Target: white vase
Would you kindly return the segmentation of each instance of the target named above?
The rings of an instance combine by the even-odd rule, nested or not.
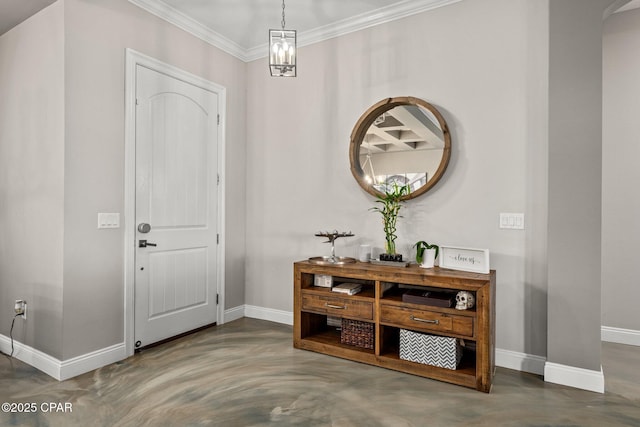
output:
[[[360,245],[359,252],[359,261],[364,262],[369,262],[371,257],[371,246],[369,245]]]
[[[436,253],[435,249],[425,249],[423,256],[422,262],[419,267],[426,268],[433,268],[435,263],[435,257]]]

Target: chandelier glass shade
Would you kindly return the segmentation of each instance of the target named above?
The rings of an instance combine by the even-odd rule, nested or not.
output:
[[[282,29],[269,29],[269,64],[271,76],[282,77],[296,77],[296,61],[297,57],[296,52],[297,45],[296,40],[296,30],[285,30],[285,4],[283,0],[282,5]]]

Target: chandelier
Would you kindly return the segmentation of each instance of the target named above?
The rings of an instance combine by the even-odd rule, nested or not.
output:
[[[296,30],[285,30],[285,2],[282,0],[282,20],[281,22],[282,30],[269,29],[269,64],[271,76],[282,77],[296,77]]]

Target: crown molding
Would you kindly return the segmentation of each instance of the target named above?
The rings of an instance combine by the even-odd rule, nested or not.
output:
[[[129,2],[166,21],[180,28],[198,38],[240,59],[246,62],[248,61],[246,51],[243,47],[222,35],[214,31],[174,8],[168,5],[161,0],[129,0]]]
[[[617,3],[619,7],[615,9],[615,13],[620,12],[631,10],[638,8],[640,8],[640,0],[619,0],[614,3],[614,7]],[[619,4],[623,4],[620,8]]]
[[[314,44],[343,35],[382,24],[455,3],[462,0],[405,0],[395,4],[307,31],[299,32],[297,43],[298,47]],[[205,26],[160,0],[129,0],[129,2],[171,23],[210,44],[232,55],[245,62],[256,60],[267,56],[268,50],[267,43],[247,49]]]
[[[456,3],[462,0],[406,0],[401,2],[365,13],[351,17],[320,27],[310,30],[298,32],[297,46],[300,47],[317,43],[354,32],[400,19],[430,10]],[[268,44],[264,43],[263,45],[254,47],[247,50],[247,56],[250,62],[267,56],[268,50]]]

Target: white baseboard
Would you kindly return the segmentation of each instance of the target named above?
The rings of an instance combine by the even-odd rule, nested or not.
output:
[[[63,361],[34,348],[14,340],[14,352],[13,357],[45,373],[58,380],[62,381],[119,361],[127,357],[125,344],[121,343]],[[256,306],[248,311],[253,314],[246,316],[275,322],[292,324],[292,315],[290,320],[278,310],[264,309]],[[245,305],[224,311],[224,323],[236,320],[245,316]],[[11,341],[9,337],[0,334],[0,350],[7,354],[11,354]]]
[[[546,358],[539,356],[496,348],[495,353],[495,364],[501,367],[514,370],[531,373],[538,375],[544,375],[544,370]]]
[[[13,357],[29,365],[34,367],[56,379],[60,380],[60,361],[57,359],[39,350],[38,350],[14,340],[14,350]],[[8,355],[11,354],[11,339],[3,335],[0,335],[0,350]]]
[[[224,311],[224,315],[223,322],[225,323],[240,319],[241,318],[245,316],[245,305],[241,305]]]
[[[66,360],[60,362],[60,369],[59,380],[65,380],[125,359],[127,358],[126,351],[126,347],[124,342],[118,344]]]
[[[601,326],[601,340],[606,342],[610,342],[636,346],[640,346],[640,331],[636,330],[625,329],[605,326]]]
[[[286,311],[267,308],[249,305],[245,305],[245,316],[251,318],[270,321],[283,324],[293,325],[293,313]]]
[[[600,393],[604,393],[604,375],[602,369],[598,371],[589,370],[570,366],[547,362],[545,357],[496,348],[496,365],[502,367],[544,376],[545,382],[553,383],[596,392]]]
[[[62,381],[119,361],[126,358],[126,351],[124,343],[118,344],[102,349],[63,361],[58,360],[58,359],[31,347],[14,340],[14,352],[13,357],[45,373],[58,380]],[[0,335],[0,349],[7,354],[11,354],[11,339],[3,335]]]
[[[502,367],[545,376],[545,381],[597,392],[604,393],[604,378],[602,370],[600,372],[547,362],[544,357],[500,349],[496,349],[496,365]],[[36,368],[58,380],[65,380],[127,358],[124,342],[67,360],[61,361],[49,355],[22,343],[14,341],[14,357]],[[248,305],[242,305],[224,311],[224,323],[246,317],[275,322],[289,325],[293,324],[293,312]],[[602,340],[619,343],[640,346],[640,331],[627,330],[602,326]],[[8,355],[11,351],[11,340],[7,337],[0,334],[0,350]]]
[[[591,370],[549,362],[545,362],[544,377],[546,382],[558,384],[600,393],[604,393],[604,376],[602,368],[598,371]]]

